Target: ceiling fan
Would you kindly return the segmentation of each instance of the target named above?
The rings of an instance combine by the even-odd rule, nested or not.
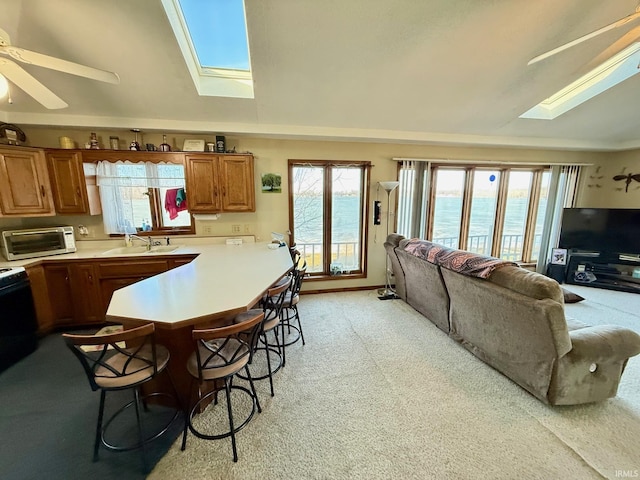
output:
[[[622,26],[630,22],[640,18],[640,4],[636,7],[635,12],[629,15],[603,27],[560,46],[533,58],[528,62],[528,66],[532,64],[547,58],[583,42],[595,37],[608,31]]]
[[[94,68],[12,46],[8,34],[0,27],[0,55],[11,57],[11,59],[0,57],[0,75],[5,77],[48,109],[58,109],[68,107],[67,103],[31,75],[13,60],[23,63],[35,65],[79,76],[119,85],[120,79],[116,73]]]

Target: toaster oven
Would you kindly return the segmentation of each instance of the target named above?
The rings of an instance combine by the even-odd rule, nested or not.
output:
[[[49,227],[36,229],[14,230],[2,231],[2,252],[5,258],[10,261],[23,259],[75,252],[76,248],[73,226],[62,226],[58,227]]]

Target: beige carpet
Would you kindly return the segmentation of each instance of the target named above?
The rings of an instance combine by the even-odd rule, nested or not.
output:
[[[274,376],[276,397],[269,397],[267,380],[257,383],[263,410],[238,436],[239,462],[232,463],[230,440],[206,441],[189,436],[186,452],[179,451],[179,440],[150,474],[150,479],[476,479],[582,479],[621,478],[619,471],[640,471],[640,360],[637,356],[627,366],[618,397],[599,404],[573,407],[548,407],[466,351],[402,301],[378,301],[375,291],[303,296],[300,306],[308,345],[296,344],[288,349],[287,366]],[[587,301],[566,307],[568,314],[589,323],[634,323],[640,331],[640,295],[575,288]],[[225,421],[210,408],[200,421],[213,423]]]

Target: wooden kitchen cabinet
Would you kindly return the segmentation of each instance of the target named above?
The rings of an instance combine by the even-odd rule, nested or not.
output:
[[[104,322],[105,318],[105,310],[103,307],[99,281],[96,266],[92,263],[75,263],[70,266],[71,280],[71,290],[73,293],[73,306],[75,323],[82,324],[91,324]]]
[[[76,263],[68,262],[44,264],[51,320],[54,327],[98,324],[104,322],[104,310],[102,305],[98,281],[94,264],[90,262]]]
[[[193,213],[248,212],[255,212],[254,160],[252,155],[228,155],[193,154],[185,156],[185,170],[187,199],[189,211]]]
[[[126,260],[122,258],[74,260],[47,260],[30,265],[26,268],[31,284],[38,324],[38,332],[43,335],[57,328],[77,327],[87,325],[95,325],[104,323],[107,309],[114,291],[141,280],[191,262],[197,255],[190,255],[173,255],[149,258],[130,257]]]
[[[47,216],[55,214],[54,206],[44,152],[42,149],[34,149],[23,147],[5,147],[0,149],[0,214],[4,216]]]
[[[94,177],[91,186],[85,177],[81,152],[72,150],[47,150],[45,155],[51,182],[55,211],[59,214],[88,214],[93,215],[101,213],[100,201]]]
[[[45,265],[44,269],[47,287],[47,293],[49,298],[50,312],[53,326],[72,324],[74,320],[74,312],[73,297],[71,289],[70,273],[68,264],[53,264],[51,265]]]

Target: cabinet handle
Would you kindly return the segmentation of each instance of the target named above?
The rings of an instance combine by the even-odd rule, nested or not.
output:
[[[45,189],[43,185],[41,185],[40,188],[41,192],[41,196],[44,197],[45,197]]]
[[[214,196],[218,197],[216,196],[218,196],[218,192],[217,187],[214,187],[213,193],[214,191]]]
[[[225,186],[222,186],[222,195],[225,196],[226,196],[226,190]]]
[[[79,187],[77,187],[76,192],[78,197],[81,197],[81,192]]]

